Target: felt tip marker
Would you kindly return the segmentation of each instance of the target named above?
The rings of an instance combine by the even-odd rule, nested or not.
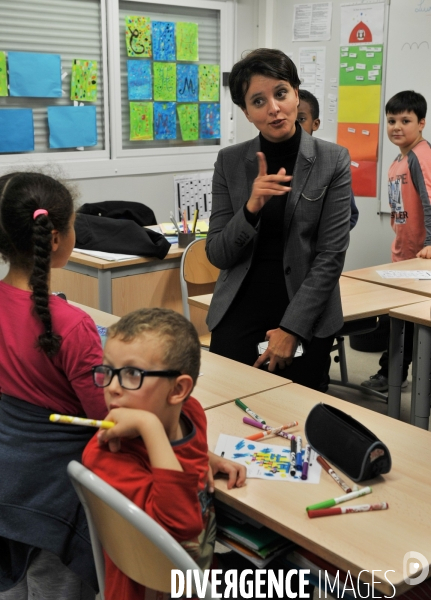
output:
[[[290,463],[289,474],[293,477],[294,477],[296,473],[296,449],[297,451],[296,439],[292,440],[291,441],[290,459]]]
[[[369,504],[359,505],[344,507],[335,507],[323,509],[313,510],[308,511],[308,517],[311,518],[321,517],[334,515],[364,512],[376,511],[383,510],[387,510],[389,507],[388,503],[384,502],[374,504]]]
[[[344,491],[346,493],[352,492],[352,488],[342,480],[342,479],[330,466],[320,455],[317,457],[317,461],[322,467],[336,482]]]
[[[305,453],[303,462],[301,478],[303,480],[307,480],[308,476],[308,472],[310,457],[311,449],[310,445],[307,444],[305,449]]]
[[[303,462],[302,459],[302,440],[301,436],[297,436],[296,439],[297,448],[296,451],[296,464],[295,466],[297,471],[300,470],[302,471]]]
[[[51,414],[49,418],[50,421],[53,422],[65,423],[77,425],[88,426],[105,429],[109,429],[114,427],[115,423],[111,421],[101,420],[97,420],[65,415],[55,414]]]
[[[266,425],[266,421],[264,420],[255,413],[239,399],[235,399],[235,404],[249,415],[254,419],[259,422]]]
[[[324,509],[329,508],[341,503],[372,493],[372,488],[368,486],[356,491],[352,492],[345,495],[327,500],[310,506],[306,508],[307,511],[312,510]]]
[[[277,428],[265,427],[266,430],[246,437],[243,439],[252,440],[257,440],[270,435],[276,435],[288,426],[281,426]]]

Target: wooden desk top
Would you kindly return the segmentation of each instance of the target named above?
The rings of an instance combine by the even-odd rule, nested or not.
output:
[[[207,351],[201,351],[201,374],[198,378],[197,384],[192,394],[201,404],[205,410],[234,400],[238,398],[243,398],[270,389],[291,384],[290,380],[281,377],[240,363]]]
[[[76,263],[92,267],[103,270],[109,269],[120,268],[124,266],[143,264],[151,262],[163,262],[163,260],[180,258],[185,250],[182,248],[178,248],[178,244],[172,244],[165,258],[163,259],[159,259],[155,257],[141,257],[118,261],[110,261],[98,258],[75,251],[71,253],[69,260],[72,263]]]
[[[431,436],[428,432],[388,417],[292,383],[286,386],[261,393],[247,399],[247,405],[274,426],[294,419],[299,421],[298,433],[303,433],[306,417],[315,404],[321,402],[337,407],[357,419],[376,434],[389,448],[393,462],[391,472],[368,482],[362,482],[360,486],[372,485],[373,493],[365,498],[349,501],[346,505],[386,501],[390,504],[387,511],[341,515],[312,519],[307,518],[305,507],[323,500],[343,495],[341,488],[322,470],[319,485],[250,479],[245,487],[228,491],[225,479],[216,479],[216,494],[218,498],[332,563],[339,569],[348,570],[356,577],[363,568],[370,573],[361,573],[361,580],[371,582],[371,572],[375,570],[376,587],[392,598],[393,590],[384,577],[386,570],[388,579],[395,585],[398,594],[410,588],[403,580],[403,556],[410,551],[421,552],[431,564],[431,520],[429,516],[429,500],[431,496],[431,481],[429,469],[431,462]],[[243,413],[234,403],[207,410],[209,449],[214,450],[220,432],[233,435],[249,435],[257,430],[242,423]],[[278,437],[269,439],[280,445],[289,445],[288,441]]]
[[[366,268],[343,272],[342,276],[375,283],[384,286],[416,293],[422,295],[431,296],[431,280],[394,279],[383,279],[377,272],[377,270],[431,270],[431,260],[419,258],[412,259],[395,263],[389,263]]]
[[[75,306],[79,308],[88,314],[94,321],[98,325],[104,327],[108,327],[119,320],[121,317],[112,314],[101,311],[97,309],[80,304],[72,301],[68,301],[68,303]]]
[[[208,311],[213,295],[214,294],[203,294],[205,295],[193,296],[188,297],[188,304]]]
[[[419,303],[392,309],[389,313],[390,316],[415,323],[431,327],[431,301],[427,300]]]

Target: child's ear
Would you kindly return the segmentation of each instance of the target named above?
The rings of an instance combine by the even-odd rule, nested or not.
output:
[[[194,386],[193,380],[190,375],[182,374],[176,378],[174,386],[171,390],[168,397],[168,404],[175,405],[181,403],[188,398],[192,391]]]
[[[313,131],[317,131],[319,129],[320,125],[320,118],[318,118],[313,121],[312,130]]]
[[[58,230],[52,230],[52,234],[51,243],[52,252],[56,252],[57,248],[58,249],[60,241],[59,237],[59,233]]]

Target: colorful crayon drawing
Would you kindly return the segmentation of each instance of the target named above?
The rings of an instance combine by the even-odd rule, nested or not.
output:
[[[177,60],[190,61],[199,61],[198,46],[198,23],[178,22],[176,25],[176,38]]]
[[[219,97],[220,68],[219,65],[199,64],[199,101],[210,102],[219,102]]]
[[[197,140],[199,137],[198,108],[198,104],[177,104],[177,109],[180,126],[182,141],[188,141]]]
[[[127,55],[130,57],[151,58],[152,54],[151,21],[149,17],[139,16],[125,16],[126,34],[126,39]]]
[[[177,102],[198,102],[198,65],[178,64],[177,67]]]
[[[284,446],[272,442],[262,443],[256,442],[239,437],[220,434],[215,450],[215,454],[224,456],[224,457],[244,465],[247,469],[247,478],[256,478],[287,481],[298,483],[319,483],[320,480],[321,468],[318,462],[314,460],[310,463],[308,471],[308,476],[306,480],[301,480],[301,471],[299,471],[293,476],[289,474],[290,464],[290,449],[288,445]]]
[[[164,103],[154,102],[154,125],[155,139],[159,140],[176,139],[176,119],[175,102],[168,102]]]
[[[200,137],[204,139],[216,139],[220,138],[220,104],[216,103],[212,104],[199,104],[200,120]]]
[[[143,140],[153,140],[153,102],[130,102],[130,141]]]
[[[71,87],[70,100],[89,101],[93,102],[97,100],[97,61],[81,59],[75,59],[72,66]]]
[[[7,76],[6,57],[5,52],[1,51],[0,52],[0,97],[3,96],[8,96]]]
[[[152,21],[152,33],[153,55],[154,60],[159,61],[171,61],[175,60],[175,24],[171,22]]]
[[[154,100],[167,102],[176,100],[176,63],[167,63],[153,62],[154,78]]]
[[[127,60],[128,80],[128,100],[152,100],[152,82],[151,61],[145,60]]]

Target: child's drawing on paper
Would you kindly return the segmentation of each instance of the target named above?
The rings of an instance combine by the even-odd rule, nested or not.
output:
[[[178,64],[177,67],[177,102],[198,102],[198,65]]]
[[[156,140],[176,139],[176,118],[175,103],[171,102],[161,103],[163,102],[154,102],[154,131]]]
[[[128,96],[129,100],[152,100],[152,82],[151,61],[145,60],[127,60],[128,80]]]
[[[130,102],[130,141],[143,140],[153,140],[153,102]]]
[[[125,16],[127,56],[131,57],[150,58],[152,54],[151,22],[149,17],[141,16]]]
[[[78,101],[89,101],[93,102],[97,100],[97,61],[93,60],[75,59],[72,66],[71,89],[70,99]]]
[[[159,61],[171,61],[175,60],[175,24],[171,22],[152,21],[152,33],[153,55],[154,60]]]
[[[176,101],[176,63],[169,63],[154,62],[153,64],[154,74],[153,72],[154,80],[154,100],[159,101]]]
[[[219,101],[219,92],[220,70],[219,65],[199,64],[199,100],[206,102],[215,102]]]
[[[177,104],[177,109],[180,127],[181,135],[183,141],[188,141],[197,140],[199,136],[198,104]]]
[[[6,57],[5,52],[1,51],[0,52],[0,96],[8,96],[7,77]]]
[[[176,38],[177,60],[190,61],[199,61],[198,48],[198,24],[186,22],[178,22],[176,25]]]
[[[200,118],[200,137],[204,139],[220,138],[220,106],[217,102],[213,104],[199,104]]]

